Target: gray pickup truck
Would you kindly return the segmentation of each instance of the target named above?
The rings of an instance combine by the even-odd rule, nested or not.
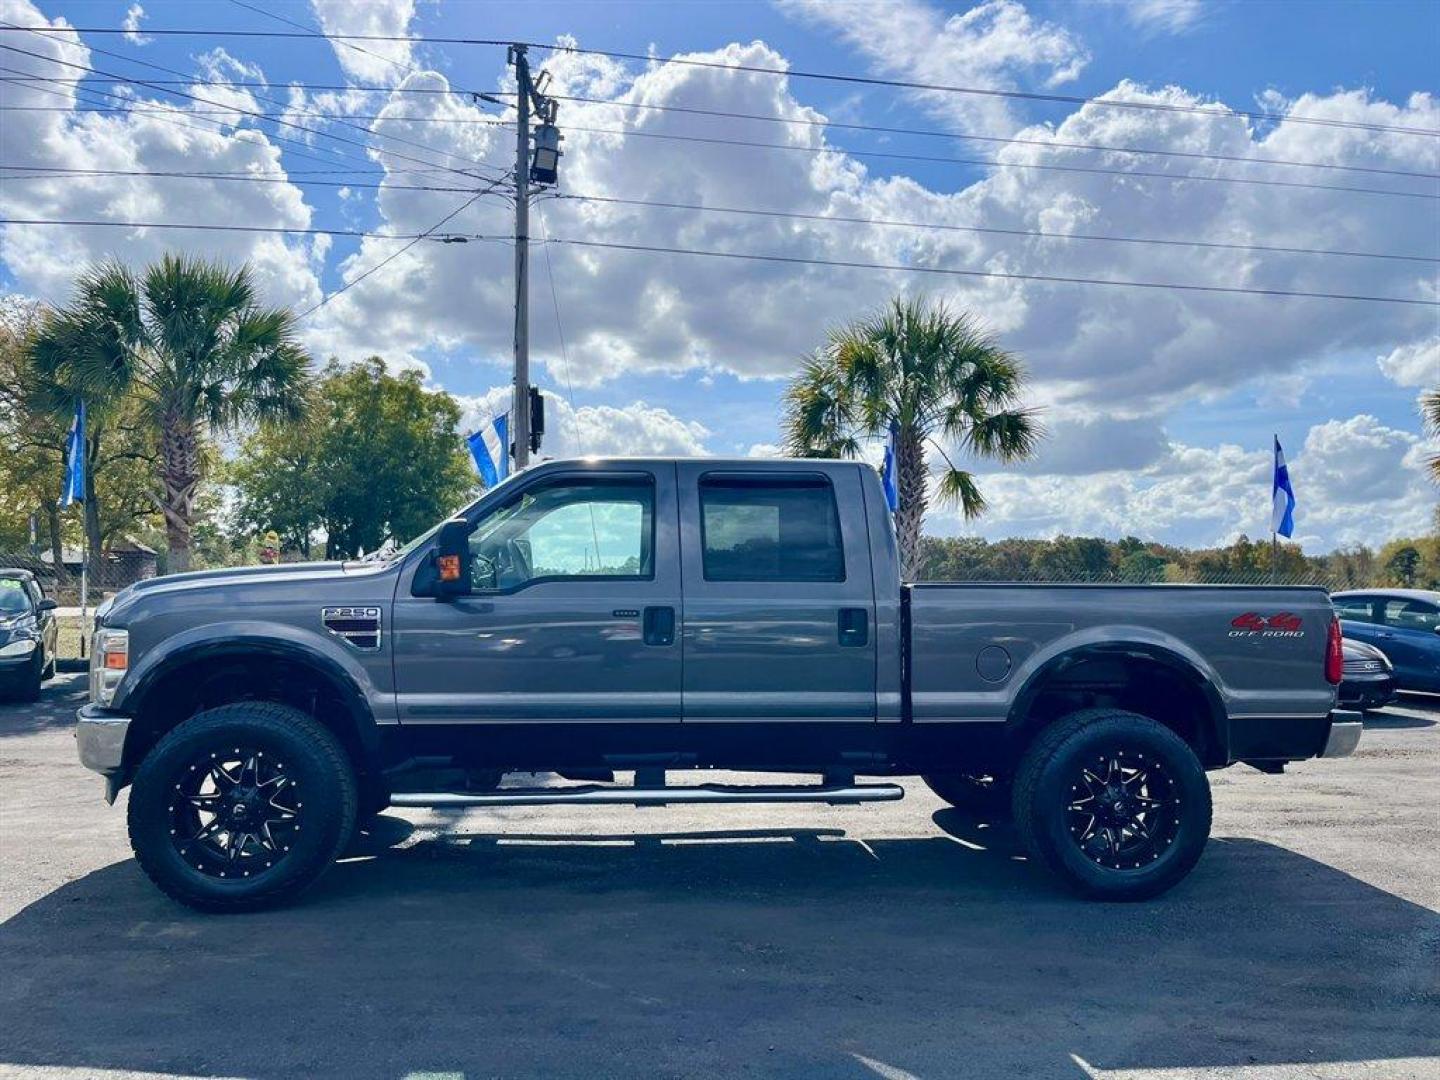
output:
[[[1183,877],[1200,857],[1211,823],[1208,771],[1242,761],[1272,773],[1301,758],[1349,755],[1361,735],[1360,715],[1334,709],[1341,669],[1340,634],[1325,592],[1313,588],[900,583],[892,528],[876,472],[852,461],[622,459],[550,462],[513,477],[435,529],[379,560],[187,573],[133,584],[99,610],[87,703],[76,727],[82,763],[106,777],[108,799],[129,784],[129,836],[141,867],[172,898],[212,911],[251,908],[289,896],[315,880],[345,847],[355,826],[387,806],[460,808],[572,803],[860,802],[901,798],[905,789],[882,778],[919,774],[944,801],[979,814],[1011,816],[1030,854],[1085,896],[1126,900],[1156,895]],[[673,781],[707,768],[816,775],[815,784],[740,785]],[[515,773],[556,773],[565,782],[521,786]]]

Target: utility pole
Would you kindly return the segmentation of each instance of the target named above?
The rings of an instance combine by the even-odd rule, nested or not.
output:
[[[514,361],[511,424],[515,467],[518,472],[528,466],[530,453],[528,302],[529,157],[531,85],[526,46],[517,44],[510,47],[510,58],[515,67],[517,86],[517,130],[515,176],[515,296]]]

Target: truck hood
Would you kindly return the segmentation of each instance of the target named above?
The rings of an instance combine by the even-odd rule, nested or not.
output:
[[[376,575],[392,568],[392,564],[384,561],[356,562],[314,562],[237,567],[182,573],[143,580],[126,587],[97,610],[97,616],[107,622],[141,598],[217,588],[291,586],[311,581],[320,581],[340,575]]]

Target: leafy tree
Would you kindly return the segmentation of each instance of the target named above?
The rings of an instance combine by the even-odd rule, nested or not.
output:
[[[1117,566],[1117,575],[1120,580],[1128,582],[1158,582],[1164,580],[1165,568],[1166,564],[1164,558],[1140,547],[1130,551],[1121,558]]]
[[[298,423],[264,425],[245,441],[229,476],[237,491],[235,525],[256,533],[275,528],[287,547],[309,554],[313,535],[324,532],[326,558],[342,558],[377,549],[389,538],[405,541],[436,522],[471,495],[477,483],[458,430],[461,414],[455,399],[442,392],[424,390],[418,372],[388,375],[380,358],[347,368],[332,362],[322,374],[308,418]]]
[[[952,313],[945,305],[897,297],[883,310],[831,331],[826,345],[813,354],[785,394],[784,439],[787,452],[799,456],[856,456],[866,438],[884,437],[895,426],[899,506],[896,523],[903,575],[912,578],[921,566],[921,532],[930,497],[930,451],[943,459],[936,488],[940,501],[958,505],[967,520],[981,516],[986,504],[971,472],[956,466],[952,454],[958,449],[974,457],[1012,462],[1031,456],[1042,433],[1031,411],[1020,405],[1025,375],[1019,362],[965,315]]]
[[[308,357],[295,341],[293,314],[286,309],[260,307],[248,266],[237,270],[190,257],[167,255],[138,276],[119,263],[108,263],[82,273],[74,300],[45,324],[37,341],[37,354],[55,369],[69,371],[69,388],[86,396],[87,408],[112,407],[133,395],[156,438],[157,466],[152,499],[164,516],[170,573],[190,567],[196,501],[204,477],[206,436],[244,422],[298,418],[304,411],[309,383]]]
[[[1418,549],[1411,544],[1405,544],[1393,552],[1384,562],[1385,573],[1391,584],[1409,588],[1415,587],[1421,568],[1421,555]]]

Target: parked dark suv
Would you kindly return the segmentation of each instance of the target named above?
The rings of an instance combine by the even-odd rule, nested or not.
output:
[[[1440,591],[1396,588],[1340,592],[1332,595],[1334,609],[1341,620],[1344,636],[1380,648],[1393,666],[1398,689],[1440,693]]]
[[[46,597],[32,573],[19,569],[0,569],[0,691],[32,701],[38,698],[43,681],[53,676],[55,670],[58,624],[54,614],[55,600]]]

